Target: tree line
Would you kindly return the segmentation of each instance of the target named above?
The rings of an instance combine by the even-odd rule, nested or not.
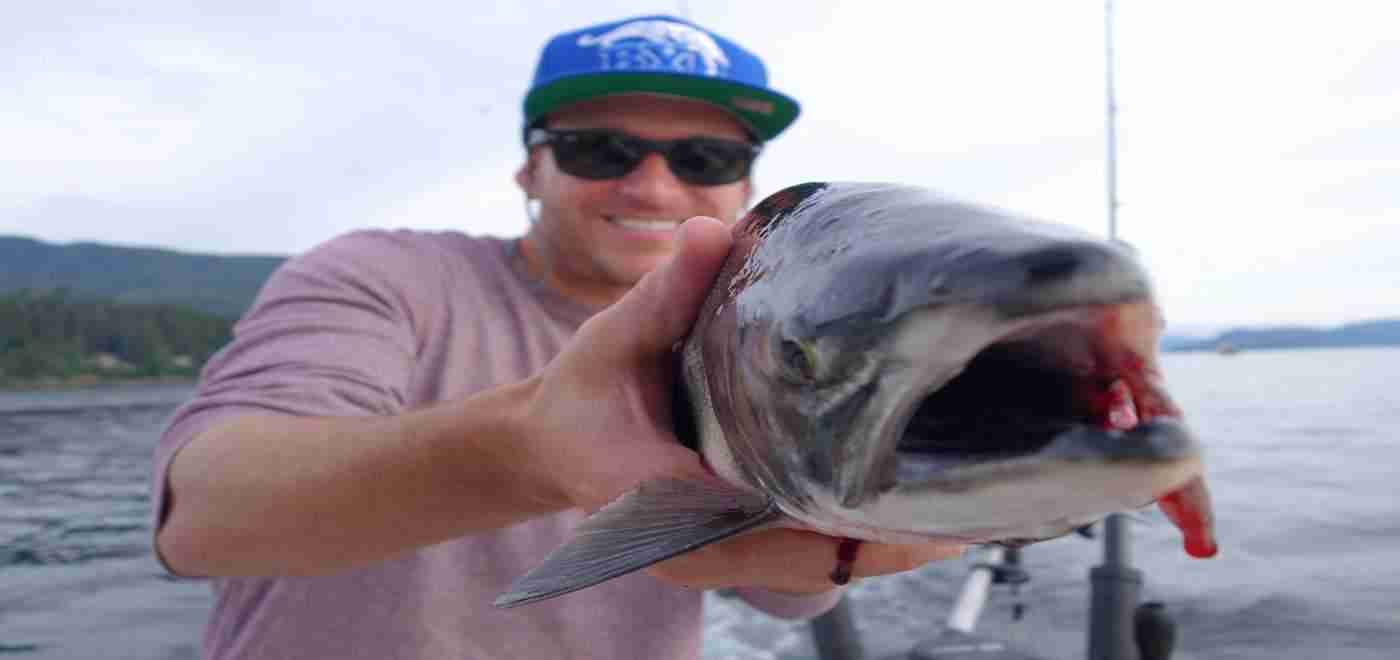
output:
[[[233,320],[177,305],[163,304],[123,304],[104,299],[80,298],[63,289],[45,291],[23,290],[0,295],[0,385],[51,382],[194,376],[209,357],[231,340]]]

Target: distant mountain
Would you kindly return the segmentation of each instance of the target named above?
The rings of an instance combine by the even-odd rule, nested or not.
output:
[[[1359,347],[1370,346],[1400,346],[1400,319],[1383,319],[1350,324],[1332,328],[1321,328],[1301,326],[1287,326],[1256,328],[1241,328],[1228,330],[1208,339],[1191,339],[1169,335],[1163,339],[1163,351],[1186,351],[1215,350],[1224,345],[1240,350],[1287,348]]]
[[[161,303],[183,305],[228,318],[238,317],[250,305],[264,281],[286,258],[279,256],[221,256],[148,248],[124,247],[93,243],[53,244],[22,237],[0,236],[0,295],[24,289],[41,291],[67,289],[74,295],[104,298],[124,303]]]
[[[1169,330],[1162,337],[1160,343],[1161,350],[1167,351],[1190,350],[1191,347],[1203,341],[1201,337],[1176,334]]]
[[[53,244],[22,237],[0,236],[0,295],[26,289],[44,291],[67,288],[73,295],[110,299],[117,302],[185,305],[227,318],[236,318],[249,306],[266,278],[286,259],[281,256],[222,256],[92,243]],[[1334,328],[1295,326],[1214,330],[1209,326],[1173,326],[1162,340],[1163,351],[1215,350],[1223,344],[1242,349],[1400,345],[1400,319],[1366,321]]]

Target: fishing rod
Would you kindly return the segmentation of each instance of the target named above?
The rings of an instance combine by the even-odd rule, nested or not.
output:
[[[1175,644],[1175,626],[1162,604],[1154,602],[1138,605],[1144,577],[1143,571],[1132,566],[1130,529],[1125,514],[1116,513],[1108,515],[1103,524],[1103,563],[1090,570],[1091,586],[1087,660],[1168,660]],[[1113,0],[1105,0],[1106,191],[1109,241],[1118,242],[1117,147],[1116,131],[1117,105],[1114,81]]]

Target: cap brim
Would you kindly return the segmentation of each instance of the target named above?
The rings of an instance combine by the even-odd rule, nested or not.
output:
[[[793,123],[800,112],[799,103],[783,94],[726,80],[682,74],[611,72],[603,74],[586,74],[561,78],[536,88],[525,99],[526,124],[530,125],[548,113],[565,106],[598,97],[635,93],[647,93],[689,98],[715,105],[733,113],[763,141],[771,140]]]

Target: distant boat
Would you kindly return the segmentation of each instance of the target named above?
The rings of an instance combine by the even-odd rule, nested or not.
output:
[[[1220,355],[1233,355],[1239,352],[1240,349],[1236,346],[1228,342],[1222,341],[1215,345],[1215,352]]]

